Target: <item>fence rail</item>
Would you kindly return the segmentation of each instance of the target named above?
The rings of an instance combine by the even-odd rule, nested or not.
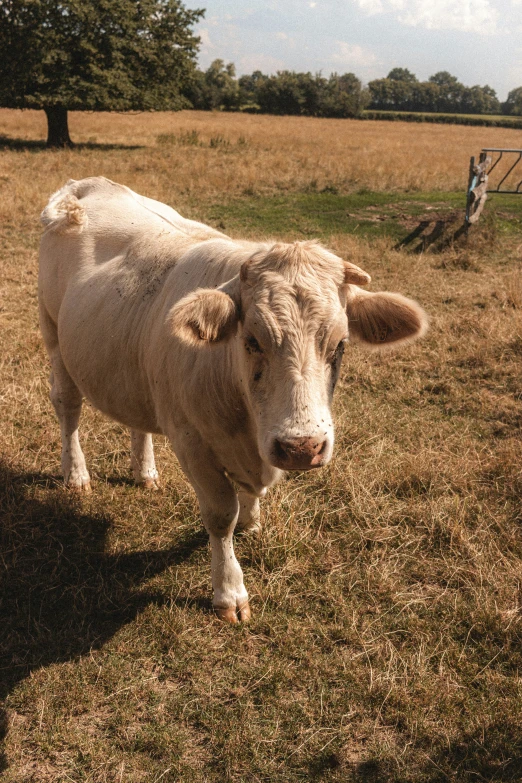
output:
[[[522,160],[522,149],[496,148],[482,148],[478,163],[475,162],[475,156],[471,156],[468,183],[466,209],[466,224],[472,224],[477,222],[484,207],[488,194],[493,193],[517,195],[522,195],[522,178],[514,190],[503,189],[503,186]],[[488,181],[491,174],[498,167],[502,172],[501,162],[506,155],[517,155],[514,161],[508,164],[508,168],[494,188],[488,187]]]

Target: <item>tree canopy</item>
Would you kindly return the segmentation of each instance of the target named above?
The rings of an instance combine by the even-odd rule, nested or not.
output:
[[[522,115],[522,86],[517,88],[516,88],[509,92],[506,102],[502,106],[504,113],[511,115]]]
[[[501,107],[495,92],[489,85],[468,87],[460,83],[457,78],[446,71],[437,72],[425,82],[420,82],[407,69],[395,68],[383,79],[376,79],[368,84],[371,95],[371,108],[389,110],[420,112],[442,112],[472,114],[499,114]]]
[[[416,76],[409,71],[408,69],[399,67],[394,67],[388,74],[386,78],[395,81],[399,81],[415,83],[418,81]]]
[[[0,105],[4,107],[45,109],[50,127],[53,116],[58,130],[60,125],[67,138],[54,138],[60,146],[69,142],[66,122],[67,110],[177,110],[188,105],[182,91],[194,71],[199,40],[190,28],[202,16],[203,10],[187,10],[179,0],[49,0],[3,0],[0,5]],[[65,116],[65,128],[59,118]]]
[[[273,75],[266,75],[259,71],[235,79],[235,69],[232,63],[226,64],[221,60],[215,60],[205,72],[199,71],[196,78],[188,87],[186,94],[195,109],[251,110],[278,115],[300,115],[324,117],[357,117],[369,101],[369,93],[363,89],[361,81],[352,73],[332,74],[327,78],[319,74],[280,71]]]
[[[229,111],[240,109],[240,86],[236,79],[235,67],[233,63],[225,64],[222,59],[216,59],[211,64],[208,69],[204,72],[198,70],[185,91],[185,95],[189,100],[193,108],[206,110],[223,109]]]

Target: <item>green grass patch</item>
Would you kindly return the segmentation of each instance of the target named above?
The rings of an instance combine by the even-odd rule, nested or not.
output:
[[[426,223],[426,230],[432,224],[448,222],[458,227],[465,219],[465,194],[456,192],[448,193],[435,192],[406,194],[362,191],[358,193],[343,195],[329,192],[280,194],[276,196],[248,195],[203,207],[205,219],[220,229],[234,236],[271,237],[319,238],[323,240],[332,235],[347,234],[368,239],[383,237],[402,243],[421,223]],[[493,216],[497,228],[506,233],[517,232],[522,229],[522,197],[492,195],[481,223]],[[197,207],[201,215],[201,203]]]

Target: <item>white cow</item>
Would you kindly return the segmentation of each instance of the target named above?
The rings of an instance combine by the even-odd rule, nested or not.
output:
[[[331,458],[335,436],[329,407],[347,340],[378,346],[408,342],[426,331],[426,318],[417,304],[397,294],[364,292],[360,287],[371,280],[360,268],[333,255],[315,242],[255,243],[234,240],[205,225],[184,219],[174,210],[103,178],[70,181],[52,197],[41,215],[45,230],[41,243],[39,289],[41,328],[52,366],[51,399],[61,425],[63,475],[68,486],[89,490],[90,480],[77,432],[83,396],[101,411],[131,429],[131,465],[136,481],[154,489],[157,479],[151,433],[165,433],[197,496],[212,548],[213,605],[219,617],[233,623],[250,618],[248,597],[233,547],[233,530],[259,527],[259,500],[286,470],[307,470],[325,465]]]

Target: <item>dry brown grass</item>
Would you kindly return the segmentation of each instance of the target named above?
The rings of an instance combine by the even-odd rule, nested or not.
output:
[[[139,191],[146,189],[165,201],[182,198],[266,193],[334,188],[341,193],[366,189],[380,191],[464,191],[467,184],[469,158],[484,146],[519,147],[520,132],[516,130],[367,121],[263,116],[184,111],[180,113],[125,115],[71,113],[71,135],[77,143],[91,145],[122,145],[123,149],[90,148],[77,151],[39,154],[38,167],[33,167],[34,148],[2,155],[2,212],[12,219],[34,208],[40,197],[61,185],[64,167],[74,179],[100,172],[117,181],[124,181]],[[33,142],[45,139],[45,119],[42,112],[0,110],[0,136]],[[8,181],[12,164],[16,166],[15,181]],[[129,144],[143,147],[130,155]]]
[[[486,222],[465,245],[434,254],[395,252],[387,238],[364,240],[340,232],[321,239],[371,272],[375,285],[415,296],[431,314],[429,337],[396,356],[369,357],[354,349],[346,356],[335,407],[338,437],[335,461],[321,473],[293,476],[273,490],[263,504],[264,531],[259,539],[240,538],[237,548],[252,598],[254,618],[250,627],[223,628],[210,612],[209,555],[192,492],[163,439],[157,438],[157,455],[165,490],[148,496],[129,484],[128,433],[86,405],[82,421],[83,441],[95,488],[92,498],[78,498],[62,489],[59,477],[59,432],[48,398],[48,366],[37,327],[36,296],[37,214],[50,192],[68,178],[101,173],[175,205],[185,205],[203,221],[218,196],[303,189],[314,179],[353,188],[353,158],[347,158],[346,145],[367,145],[375,167],[379,138],[388,151],[381,173],[361,168],[366,187],[463,187],[457,148],[462,143],[464,175],[470,147],[499,144],[508,132],[430,126],[187,114],[129,116],[73,115],[72,132],[77,141],[145,145],[135,149],[84,148],[59,154],[30,147],[2,152],[0,325],[2,334],[0,412],[2,559],[6,580],[0,605],[0,695],[6,698],[5,783],[267,781],[517,781],[522,767],[522,680],[521,402],[522,308],[519,229],[503,235]],[[41,118],[32,113],[1,112],[0,131],[14,138],[42,138]],[[158,135],[196,129],[207,142],[221,133],[233,146],[194,147],[155,142]],[[427,162],[441,180],[429,182]]]

